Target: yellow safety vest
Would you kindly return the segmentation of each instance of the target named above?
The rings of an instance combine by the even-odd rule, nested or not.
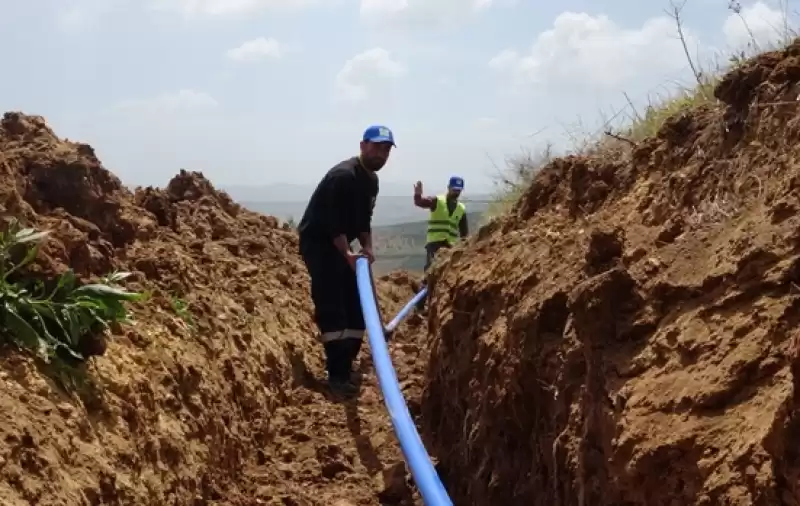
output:
[[[448,214],[448,208],[446,198],[443,194],[437,197],[437,205],[435,210],[431,211],[428,223],[426,242],[429,244],[435,242],[446,241],[452,245],[460,238],[459,225],[460,221],[465,213],[465,207],[463,203],[458,202],[452,214]]]

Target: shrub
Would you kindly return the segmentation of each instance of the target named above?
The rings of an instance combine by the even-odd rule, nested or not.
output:
[[[90,356],[103,354],[104,348],[98,349],[98,338],[111,324],[129,321],[124,302],[141,300],[145,295],[126,291],[117,285],[131,274],[126,272],[114,272],[102,279],[100,283],[79,285],[78,281],[71,270],[53,279],[45,280],[34,280],[24,275],[22,269],[35,260],[42,242],[49,233],[45,231],[37,231],[32,228],[22,228],[17,220],[12,220],[5,231],[0,232],[0,336],[3,340],[28,349],[48,360],[55,355],[68,361],[82,361]]]

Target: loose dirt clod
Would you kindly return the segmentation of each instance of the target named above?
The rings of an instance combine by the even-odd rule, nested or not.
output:
[[[456,504],[489,505],[735,505],[800,505],[800,416],[798,362],[800,307],[800,117],[800,41],[785,50],[764,54],[727,75],[716,89],[719,106],[684,112],[670,119],[657,136],[635,146],[628,160],[609,160],[600,155],[559,159],[544,168],[513,211],[434,272],[430,330],[433,347],[422,404],[422,421],[431,451],[440,457],[444,478]]]
[[[41,117],[7,112],[0,123],[0,215],[21,217],[29,226],[53,231],[30,275],[45,276],[71,268],[84,280],[119,269],[135,273],[127,288],[151,293],[149,301],[131,306],[135,324],[116,328],[103,355],[85,370],[70,372],[38,362],[6,345],[0,352],[0,504],[7,505],[245,505],[266,504],[374,506],[380,504],[375,479],[402,459],[370,365],[368,346],[362,351],[363,386],[359,401],[337,405],[325,396],[319,345],[315,343],[306,272],[298,256],[296,234],[275,219],[242,209],[198,172],[181,171],[164,189],[140,188],[133,193],[101,165],[90,146],[58,139]],[[396,332],[393,351],[398,373],[410,396],[419,395],[424,356],[411,327]],[[377,282],[384,312],[390,317],[413,295],[414,279],[393,275]],[[417,504],[408,494],[396,504]]]

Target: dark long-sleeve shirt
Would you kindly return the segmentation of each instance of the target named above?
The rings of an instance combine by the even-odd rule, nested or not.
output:
[[[415,205],[429,210],[434,212],[439,204],[439,201],[437,197],[415,197],[414,201]],[[462,239],[468,235],[468,222],[466,212],[459,222],[459,231]],[[447,199],[448,214],[452,214],[456,208],[457,202],[456,200]]]
[[[313,193],[298,227],[299,234],[310,239],[331,239],[343,233],[351,242],[362,234],[371,232],[371,222],[379,187],[377,175],[362,166],[358,157],[353,157],[338,164],[329,170],[322,179]]]

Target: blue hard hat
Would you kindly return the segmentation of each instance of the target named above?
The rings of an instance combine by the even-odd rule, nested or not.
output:
[[[392,131],[387,127],[380,125],[372,125],[365,130],[362,140],[364,141],[377,143],[382,142],[389,142],[396,147]]]
[[[453,176],[449,179],[448,188],[458,190],[463,190],[464,186],[464,179],[458,176]]]

